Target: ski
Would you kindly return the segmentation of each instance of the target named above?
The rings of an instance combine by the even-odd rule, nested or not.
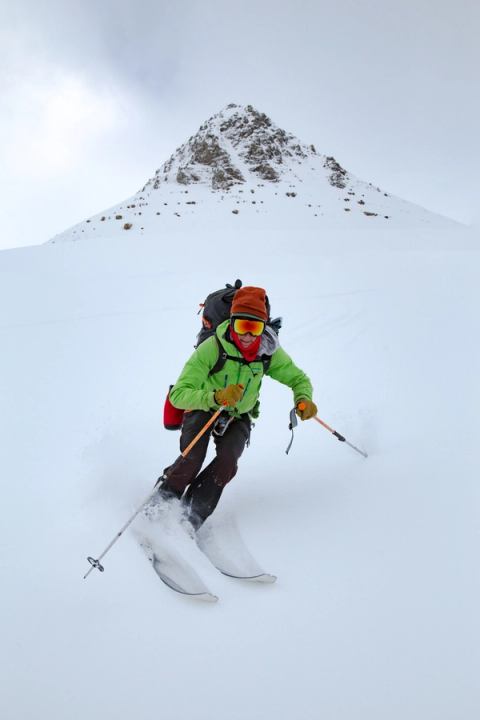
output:
[[[208,520],[197,532],[195,538],[199,548],[217,570],[224,575],[236,579],[267,584],[273,584],[278,579],[275,575],[265,572],[255,559],[245,544],[235,522],[231,519],[220,524],[214,524]]]
[[[210,518],[195,532],[189,523],[185,523],[181,507],[174,502],[149,505],[146,509],[135,534],[139,543],[157,575],[168,588],[180,594],[209,602],[216,602],[219,598],[212,593],[187,559],[192,557],[192,549],[200,550],[216,570],[226,577],[262,584],[276,583],[277,577],[265,571],[256,560],[244,542],[235,520],[232,516],[226,516],[219,520]]]
[[[180,594],[204,601],[213,603],[218,601],[218,597],[211,592],[197,573],[179,554],[169,549],[154,549],[151,542],[145,538],[141,538],[140,543],[143,550],[160,580],[170,589]]]

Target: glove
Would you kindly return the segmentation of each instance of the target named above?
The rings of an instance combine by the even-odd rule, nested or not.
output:
[[[309,419],[317,415],[318,410],[317,407],[313,401],[307,399],[303,399],[297,403],[296,410],[296,414],[300,417],[302,421]]]
[[[214,397],[217,404],[220,405],[234,406],[241,399],[243,395],[243,385],[239,384],[230,384],[226,388],[215,391]]]

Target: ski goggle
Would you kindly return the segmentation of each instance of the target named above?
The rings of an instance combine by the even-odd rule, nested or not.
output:
[[[254,336],[259,337],[263,332],[265,327],[265,323],[260,320],[251,319],[247,318],[235,317],[232,322],[233,330],[239,335],[243,335],[249,333]]]

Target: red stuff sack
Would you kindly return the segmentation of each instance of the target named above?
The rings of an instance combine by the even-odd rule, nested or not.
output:
[[[169,396],[171,390],[174,385],[170,385],[165,402],[164,407],[164,425],[165,429],[170,430],[176,430],[180,429],[183,421],[184,410],[174,407],[170,401]]]

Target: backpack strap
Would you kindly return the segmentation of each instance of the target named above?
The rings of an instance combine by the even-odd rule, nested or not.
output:
[[[218,357],[216,362],[208,374],[209,377],[221,371],[223,368],[227,360],[231,360],[247,366],[250,364],[244,357],[232,356],[226,352],[217,335],[214,336],[217,343],[218,351]],[[266,374],[270,365],[271,360],[271,356],[263,355],[259,359],[263,365],[263,372]]]
[[[223,368],[227,360],[232,360],[240,363],[241,364],[249,364],[243,357],[232,356],[227,353],[224,349],[217,335],[214,335],[217,344],[218,350],[218,356],[217,360],[215,364],[209,372],[209,377],[221,371]]]
[[[271,363],[272,356],[263,354],[260,359],[263,365],[263,370],[265,375],[267,373]]]

